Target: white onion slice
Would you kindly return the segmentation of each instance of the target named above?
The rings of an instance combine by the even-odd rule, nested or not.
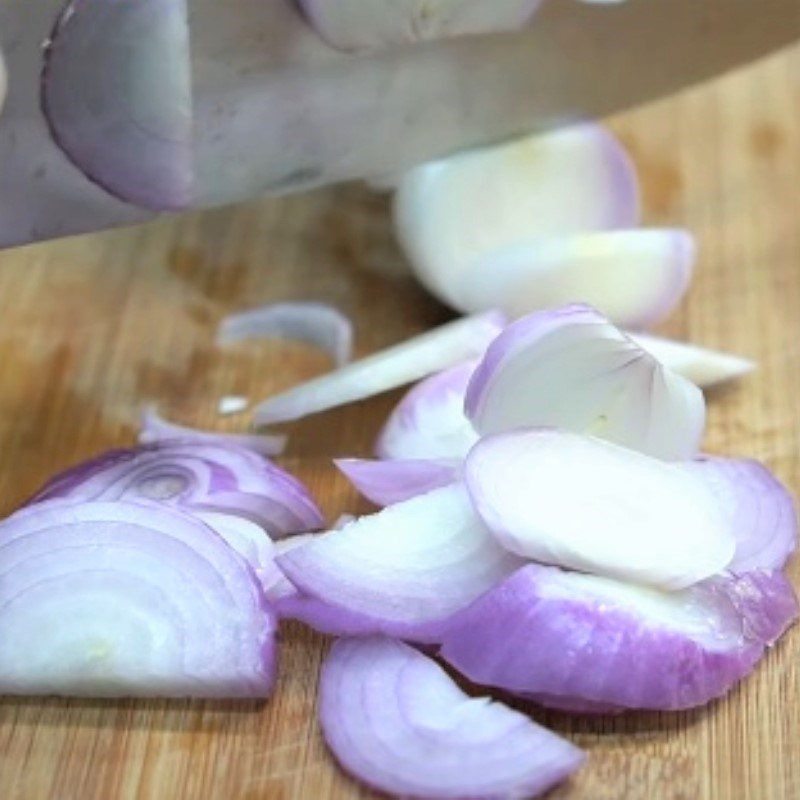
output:
[[[534,313],[515,322],[493,341],[472,377],[466,395],[465,412],[479,434],[491,434],[528,426],[555,427],[593,435],[664,460],[688,460],[697,453],[705,425],[705,403],[701,390],[682,377],[671,372],[589,306],[575,305],[548,312]]]
[[[234,434],[201,430],[172,423],[161,416],[154,405],[148,405],[142,410],[139,441],[144,444],[181,439],[206,442],[210,444],[231,445],[244,448],[266,456],[278,455],[284,450],[287,436],[278,434]]]
[[[219,535],[195,518],[162,506],[130,503],[74,503],[58,500],[26,507],[0,524],[0,693],[35,694],[243,697],[268,695],[274,679],[274,623],[259,584],[251,568]]]
[[[365,784],[396,796],[408,798],[519,798],[536,796],[560,782],[581,766],[586,757],[579,749],[515,711],[486,697],[470,699],[434,661],[407,645],[394,640],[374,637],[336,641],[323,665],[320,687],[320,719],[325,739],[341,767]]]
[[[475,514],[463,485],[442,488],[361,518],[346,527],[314,538],[310,544],[279,556],[277,563],[289,579],[306,597],[279,609],[283,616],[294,616],[325,632],[345,634],[383,633],[434,642],[438,624],[497,583],[523,563],[496,543]]]
[[[157,210],[177,210],[190,206],[193,196],[192,123],[189,35],[186,0],[145,0],[108,2],[104,0],[68,1],[45,49],[45,65],[42,76],[42,107],[55,140],[69,158],[90,179],[125,201]]]
[[[223,345],[229,344],[252,338],[277,338],[307,342],[320,348],[329,354],[338,367],[349,362],[352,354],[353,332],[351,321],[336,309],[326,304],[310,302],[286,302],[272,304],[227,316],[221,323],[217,335],[217,343]]]
[[[704,348],[688,343],[676,341],[641,333],[630,333],[629,336],[641,347],[650,353],[663,364],[704,389],[747,375],[755,369],[756,365],[753,361],[737,356]]]
[[[361,494],[376,505],[386,506],[405,501],[413,497],[458,482],[461,476],[461,462],[457,460],[385,460],[337,459],[333,462]]]
[[[681,466],[654,459],[597,439],[549,429],[528,429],[484,438],[469,452],[463,472],[474,507],[499,542],[511,551],[533,560],[627,581],[673,590],[688,587],[725,569],[733,558],[737,542],[723,507],[696,477]]]
[[[498,308],[515,318],[531,312],[574,302],[583,302],[592,305],[617,325],[636,329],[648,328],[662,321],[673,312],[688,288],[695,259],[694,239],[687,231],[667,229],[628,230],[593,232],[560,237],[535,239],[488,252],[465,270],[459,310],[472,312],[489,308]]]
[[[220,416],[226,416],[241,413],[247,409],[249,402],[246,397],[234,395],[227,395],[220,398],[217,409]]]
[[[797,545],[798,523],[793,497],[765,466],[754,460],[705,457],[680,465],[684,470],[708,489],[725,515],[729,529],[736,539],[736,552],[727,570],[740,575],[755,570],[778,570],[784,567]]]
[[[753,669],[767,646],[773,644],[797,617],[798,607],[792,587],[781,573],[754,572],[737,578],[715,578],[679,593],[665,593],[597,577],[530,564],[452,619],[444,632],[441,655],[471,681],[520,694],[535,695],[539,701],[563,708],[591,705],[672,710],[702,705],[723,694]]]
[[[347,51],[377,51],[396,45],[463,35],[517,30],[530,19],[543,0],[422,0],[325,0],[298,0],[311,24],[323,38],[336,48]]]
[[[488,312],[452,322],[350,364],[336,371],[295,387],[262,403],[255,411],[255,422],[260,425],[295,420],[305,416],[376,395],[413,382],[426,376],[482,354],[491,340],[499,333],[505,323],[505,317],[495,312]]]
[[[464,413],[464,399],[470,379],[478,362],[468,361],[426,378],[412,388],[400,402],[384,425],[375,446],[376,454],[383,459],[436,459],[463,458],[479,437]]]
[[[466,307],[471,267],[483,258],[514,245],[540,238],[635,227],[639,220],[638,188],[634,168],[622,147],[610,133],[598,125],[584,124],[543,135],[532,135],[498,146],[478,149],[416,167],[404,176],[395,195],[395,224],[397,236],[419,279],[434,295],[458,309]]]

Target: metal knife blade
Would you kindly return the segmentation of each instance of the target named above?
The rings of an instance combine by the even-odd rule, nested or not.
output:
[[[549,0],[525,30],[414,45],[371,55],[337,53],[318,37],[289,0],[190,0],[186,13],[190,38],[191,134],[186,143],[192,190],[181,205],[200,207],[396,171],[455,150],[496,141],[524,131],[545,130],[578,119],[599,117],[670,93],[753,60],[800,38],[800,4],[795,0],[637,0],[611,5]],[[60,9],[61,0],[0,0],[0,34],[9,70],[9,97],[0,125],[0,246],[138,221],[154,213],[114,198],[84,177],[53,142],[40,110],[41,45]],[[166,191],[163,160],[141,136],[126,149],[99,134],[88,173],[113,174],[119,158],[135,159],[145,180],[152,175],[150,198]],[[56,100],[69,101],[74,86],[67,70],[51,75]],[[124,71],[137,61],[126,51],[126,62],[98,64],[97,69]],[[85,108],[83,126],[92,126],[92,108]],[[116,0],[121,4],[152,0]]]

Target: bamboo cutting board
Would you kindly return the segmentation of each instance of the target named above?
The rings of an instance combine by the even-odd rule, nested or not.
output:
[[[8,512],[53,472],[100,450],[133,442],[138,410],[145,400],[156,400],[174,420],[229,429],[245,426],[245,418],[217,418],[217,398],[230,393],[260,398],[329,368],[323,356],[299,345],[242,344],[223,353],[212,345],[215,324],[227,311],[290,297],[331,302],[355,318],[359,352],[369,352],[448,319],[448,312],[426,296],[407,274],[391,235],[386,200],[354,186],[224,210],[0,254],[0,512]],[[646,220],[652,224],[689,226],[702,246],[697,275],[689,297],[666,329],[668,333],[756,358],[759,373],[710,397],[709,451],[761,457],[796,491],[800,491],[800,47],[724,80],[611,121],[636,158],[643,179]],[[315,720],[315,683],[326,640],[294,624],[283,628],[279,686],[269,703],[40,700],[0,700],[0,799],[119,800],[134,799],[328,800],[369,796],[336,769],[325,751]],[[800,627],[771,652],[756,674],[724,700],[695,712],[588,718],[531,710],[534,716],[590,751],[590,763],[574,780],[550,795],[561,800],[794,800],[800,796]],[[367,510],[330,466],[331,456],[365,454],[397,394],[296,424],[284,464],[307,482],[331,519],[341,512]],[[791,572],[800,586],[800,563]]]

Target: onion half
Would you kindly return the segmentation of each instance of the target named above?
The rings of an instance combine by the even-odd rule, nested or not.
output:
[[[324,632],[339,634],[383,633],[421,641],[435,641],[439,624],[513,572],[523,562],[499,546],[478,519],[461,484],[436,490],[359,519],[345,527],[314,538],[310,543],[277,557],[278,566],[302,594],[278,608],[282,616],[293,616]]]
[[[682,592],[665,593],[601,578],[530,564],[450,620],[442,635],[441,656],[472,681],[532,696],[561,708],[582,701],[603,706],[671,710],[702,705],[722,695],[754,668],[767,646],[775,642],[797,616],[798,606],[792,587],[781,573],[756,572],[735,578],[717,577]]]
[[[497,540],[509,550],[529,559],[626,581],[673,590],[688,587],[725,569],[735,555],[736,539],[723,504],[681,465],[666,463],[591,437],[548,429],[530,429],[486,437],[473,448],[465,461],[464,476],[474,508]]]
[[[408,798],[510,798],[535,796],[564,780],[584,763],[585,755],[573,745],[536,724],[522,714],[488,698],[469,698],[435,662],[402,642],[376,637],[336,641],[322,669],[320,692],[320,719],[325,740],[342,768],[366,784],[381,791]]]
[[[577,305],[531,314],[510,325],[493,341],[469,382],[465,400],[466,415],[481,436],[528,426],[547,426],[590,434],[661,459],[684,460],[696,456],[705,425],[705,403],[701,390],[680,376],[671,372],[589,306]]]
[[[266,697],[273,685],[275,665],[274,621],[258,581],[250,566],[214,531],[195,518],[164,506],[126,503],[53,501],[24,508],[0,524],[0,693],[117,696]]]
[[[310,302],[286,302],[268,305],[227,316],[220,324],[217,335],[217,344],[225,345],[253,338],[275,338],[302,341],[316,346],[328,353],[338,367],[350,362],[353,344],[353,329],[350,320],[336,309],[326,304]]]
[[[29,500],[29,504],[59,498],[81,501],[117,500],[154,502],[176,506],[190,512],[211,511],[244,518],[258,525],[273,538],[320,529],[324,523],[321,513],[305,487],[289,474],[252,451],[231,445],[208,444],[203,441],[173,440],[127,450],[116,450],[75,466],[53,478]]]

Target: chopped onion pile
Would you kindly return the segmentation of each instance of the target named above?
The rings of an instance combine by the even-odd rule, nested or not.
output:
[[[217,335],[217,343],[225,345],[253,338],[274,338],[303,341],[321,348],[331,356],[337,366],[342,366],[351,360],[353,341],[353,332],[350,320],[333,307],[321,303],[305,302],[288,302],[269,305],[227,316],[221,323]]]
[[[340,0],[298,0],[309,22],[320,35],[334,47],[347,51],[378,51],[392,46],[463,35],[515,30],[527,22],[543,0],[466,0]]]
[[[519,713],[487,698],[469,698],[434,661],[401,642],[380,638],[338,640],[324,663],[320,685],[320,719],[326,741],[343,768],[377,789],[400,797],[437,798],[518,798],[535,796],[569,777],[586,759],[579,749]]]

